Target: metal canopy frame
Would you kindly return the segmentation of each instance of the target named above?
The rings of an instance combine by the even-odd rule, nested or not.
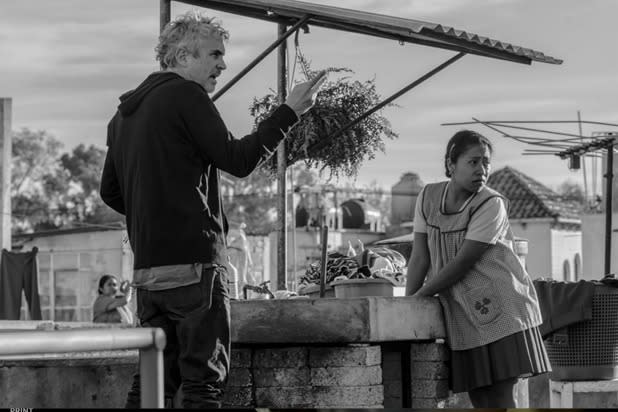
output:
[[[278,78],[278,94],[281,102],[286,98],[286,39],[301,28],[307,29],[309,25],[399,41],[401,43],[412,43],[459,52],[457,54],[400,90],[329,136],[325,141],[345,131],[421,83],[439,72],[467,54],[471,54],[530,65],[533,61],[554,64],[561,64],[562,60],[547,56],[540,52],[437,24],[385,15],[291,0],[175,0],[182,3],[272,22],[278,24],[277,39],[213,96],[213,101],[219,98],[276,48],[279,50],[277,66]],[[278,218],[277,289],[287,289],[287,268],[286,255],[287,235],[286,212],[287,208],[285,172],[286,168],[285,146],[280,144],[277,150],[279,199],[277,205]],[[171,0],[160,0],[160,31],[170,21],[171,7]]]

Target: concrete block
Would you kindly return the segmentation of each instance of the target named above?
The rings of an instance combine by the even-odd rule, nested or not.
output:
[[[396,381],[400,381],[402,373],[401,370],[402,364],[394,365],[390,365],[382,365],[382,374],[383,382]]]
[[[445,399],[427,398],[417,398],[412,400],[412,408],[417,409],[428,409],[445,408],[447,407],[447,403]]]
[[[351,366],[372,366],[381,364],[381,350],[379,346],[375,345],[373,346],[350,346],[328,347],[315,347],[309,348],[309,365],[312,367],[328,367]]]
[[[382,406],[377,407],[377,408],[396,409],[401,409],[403,405],[403,402],[401,398],[389,397],[385,396],[384,401],[384,405]]]
[[[591,392],[587,393],[575,393],[573,396],[573,408],[585,408],[594,405],[595,408],[613,410],[618,410],[618,397],[616,393],[602,392]]]
[[[444,408],[453,409],[473,409],[473,406],[469,399],[467,392],[460,393],[449,393],[449,397],[444,400]]]
[[[445,362],[439,361],[435,362],[429,361],[413,361],[411,367],[411,377],[413,380],[418,379],[440,380],[449,378],[449,369]]]
[[[294,387],[310,385],[311,377],[309,368],[304,367],[302,368],[264,368],[254,369],[254,381],[256,387]]]
[[[402,382],[400,381],[391,381],[387,382],[384,382],[383,387],[384,385],[384,395],[386,399],[386,397],[395,398],[401,398],[402,396]]]
[[[250,369],[246,368],[234,368],[234,367],[230,369],[228,378],[227,387],[249,387],[253,385],[253,380]]]
[[[255,388],[256,406],[258,407],[273,408],[308,408],[313,406],[313,398],[311,388],[309,385],[304,387],[283,387]]]
[[[448,398],[420,398],[412,399],[412,408],[417,409],[433,409],[437,408],[444,409],[457,409],[461,410],[468,409],[474,409],[466,392],[462,393],[450,393]]]
[[[417,379],[412,381],[412,399],[421,398],[447,398],[449,394],[448,381],[446,380],[421,380]]]
[[[431,343],[411,343],[411,361],[445,361],[450,359],[450,352],[446,344],[433,342]]]
[[[378,385],[382,383],[382,370],[380,366],[374,366],[360,367],[357,366],[353,367],[341,367],[311,368],[311,382],[312,386],[365,386]]]
[[[223,402],[223,408],[244,408],[256,406],[252,395],[252,388],[248,387],[227,387],[224,393]]]
[[[382,351],[382,376],[384,382],[391,381],[400,381],[402,374],[402,364],[401,353],[395,352]]]
[[[231,352],[230,359],[230,363],[231,367],[236,368],[251,368],[251,358],[252,350],[244,348],[243,349],[237,348],[232,347]]]
[[[254,353],[253,367],[258,368],[288,368],[303,367],[308,365],[308,347],[284,347],[282,348],[264,348],[256,349]]]
[[[5,408],[22,406],[32,408],[123,408],[128,390],[132,382],[135,369],[134,365],[115,365],[111,366],[90,367],[86,366],[58,367],[0,367],[0,407]]]
[[[549,408],[549,374],[543,374],[528,378],[529,402],[529,408]]]
[[[320,407],[331,408],[335,405],[345,407],[360,407],[366,405],[383,405],[384,400],[383,385],[375,385],[373,386],[341,387],[313,387],[313,407]]]

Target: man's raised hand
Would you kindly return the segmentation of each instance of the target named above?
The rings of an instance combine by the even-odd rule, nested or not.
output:
[[[314,105],[317,94],[327,77],[327,72],[323,70],[318,73],[318,74],[308,81],[300,83],[294,86],[285,102],[285,104],[292,108],[299,117],[310,109]]]

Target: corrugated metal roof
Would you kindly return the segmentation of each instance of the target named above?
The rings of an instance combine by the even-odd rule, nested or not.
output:
[[[416,20],[305,2],[288,0],[178,0],[184,3],[221,11],[290,25],[307,15],[311,16],[307,24],[333,29],[392,39],[489,57],[529,64],[533,61],[555,64],[561,64],[562,60],[546,55],[541,52],[438,24]]]
[[[580,220],[581,206],[575,202],[566,199],[544,185],[519,171],[507,166],[491,174],[488,179],[487,185],[501,193],[510,200],[509,211],[509,218],[514,219],[545,218],[562,218]]]

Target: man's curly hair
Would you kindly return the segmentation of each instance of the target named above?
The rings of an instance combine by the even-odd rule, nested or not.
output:
[[[170,22],[165,26],[159,38],[159,43],[155,48],[156,58],[160,63],[163,69],[175,67],[177,64],[176,55],[179,50],[184,48],[196,58],[199,54],[199,48],[202,40],[208,38],[213,38],[229,40],[229,33],[214,18],[206,16],[197,11],[189,11]]]

